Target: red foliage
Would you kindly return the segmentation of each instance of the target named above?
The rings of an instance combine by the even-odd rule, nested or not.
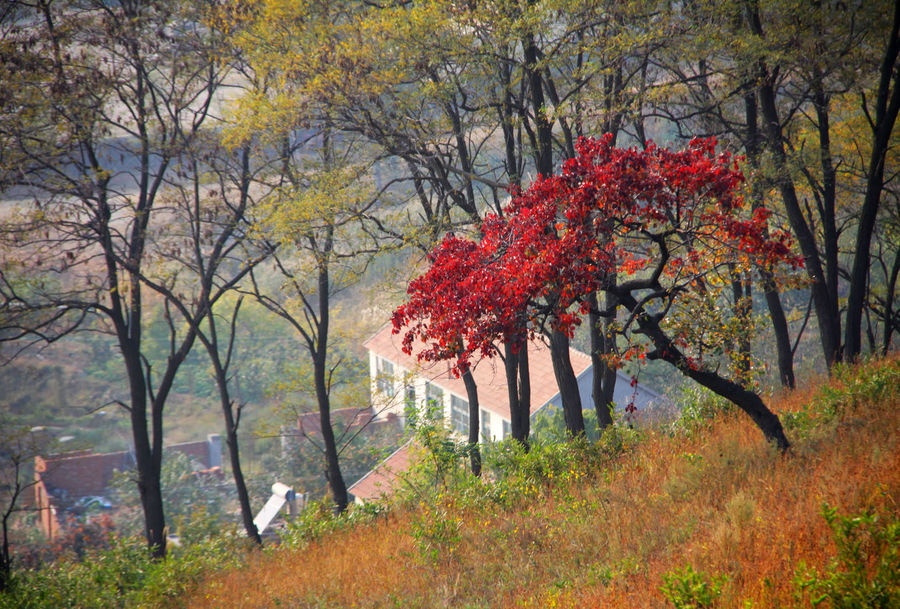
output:
[[[645,150],[614,148],[612,137],[579,140],[576,157],[567,161],[557,175],[538,178],[526,191],[516,194],[502,217],[488,216],[482,224],[480,242],[450,236],[437,246],[431,257],[431,268],[409,285],[409,300],[392,316],[396,334],[405,330],[404,347],[410,353],[417,339],[427,344],[419,353],[420,360],[454,359],[457,372],[465,368],[474,352],[488,357],[496,353],[495,341],[522,340],[529,328],[547,324],[570,334],[587,309],[582,296],[604,288],[604,279],[611,272],[626,276],[650,269],[652,288],[673,299],[679,290],[698,289],[704,275],[723,264],[739,262],[771,265],[782,261],[798,267],[802,261],[791,253],[786,233],[768,231],[769,210],[761,209],[742,215],[743,201],[738,190],[744,179],[734,158],[726,152],[715,153],[715,140],[693,140],[684,150],[672,151],[649,144]]]

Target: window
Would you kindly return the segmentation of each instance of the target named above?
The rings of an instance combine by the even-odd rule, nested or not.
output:
[[[426,383],[426,391],[425,402],[426,416],[430,419],[435,421],[442,420],[444,416],[443,390],[431,383]]]
[[[416,397],[416,393],[414,385],[406,383],[404,391],[404,414],[407,424],[416,422],[418,414],[417,412]]]
[[[483,441],[488,442],[492,440],[491,427],[490,413],[482,409],[480,411],[481,434]]]
[[[451,428],[461,434],[467,434],[469,429],[469,422],[468,401],[455,395],[451,395]]]
[[[502,439],[505,439],[511,435],[511,426],[510,422],[504,420],[502,423]]]
[[[394,393],[394,368],[393,363],[378,356],[376,359],[376,385],[378,392],[382,393],[388,397],[393,397]]]

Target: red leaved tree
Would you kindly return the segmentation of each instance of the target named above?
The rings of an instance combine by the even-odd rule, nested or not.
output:
[[[735,268],[801,263],[788,246],[787,235],[768,226],[768,210],[745,211],[739,191],[743,178],[730,154],[716,154],[713,140],[694,140],[682,151],[672,151],[650,144],[644,149],[616,149],[609,138],[579,140],[576,157],[566,162],[558,174],[537,180],[524,192],[516,195],[502,218],[488,217],[479,243],[452,238],[441,244],[432,260],[432,268],[409,286],[410,301],[395,314],[395,328],[411,325],[405,338],[407,349],[417,337],[430,345],[420,356],[430,359],[456,359],[458,367],[474,354],[493,355],[492,340],[508,340],[510,331],[525,336],[527,327],[545,329],[552,337],[569,336],[591,305],[590,293],[607,292],[626,314],[616,331],[628,341],[625,356],[665,360],[695,381],[726,398],[748,413],[767,438],[785,450],[789,445],[777,416],[768,409],[758,394],[720,368],[723,346],[710,344],[709,337],[685,324],[699,302],[715,297],[716,286],[727,285]],[[583,431],[579,413],[570,412],[563,401],[567,427],[573,435]],[[599,311],[600,315],[615,315],[615,311]]]

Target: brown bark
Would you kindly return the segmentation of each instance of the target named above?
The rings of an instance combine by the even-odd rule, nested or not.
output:
[[[585,428],[581,402],[577,380],[571,363],[569,349],[569,337],[563,332],[555,328],[550,334],[550,348],[554,374],[558,385],[567,432],[574,438],[584,434]]]
[[[481,472],[481,456],[479,446],[480,424],[480,419],[479,404],[477,390],[477,386],[471,373],[470,369],[466,368],[462,374],[462,378],[466,389],[469,411],[468,450],[472,472],[474,476],[480,476]]]
[[[612,411],[615,385],[617,377],[616,370],[608,365],[603,356],[613,353],[614,338],[607,336],[608,320],[600,318],[598,301],[596,292],[589,295],[590,302],[589,315],[592,373],[592,396],[598,423],[598,431],[602,434],[603,430],[613,424]],[[610,299],[615,298],[609,295]]]
[[[510,425],[512,438],[517,441],[527,450],[530,431],[530,382],[528,366],[527,344],[523,338],[517,346],[510,341],[504,342],[504,367],[510,411]]]

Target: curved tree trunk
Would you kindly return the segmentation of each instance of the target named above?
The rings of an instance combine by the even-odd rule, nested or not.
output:
[[[693,365],[662,330],[657,322],[647,314],[638,311],[640,306],[635,298],[629,294],[621,297],[623,305],[633,312],[638,312],[636,318],[640,329],[652,342],[655,349],[648,355],[648,359],[661,359],[670,363],[687,376],[717,394],[729,400],[750,416],[768,440],[774,443],[782,452],[791,447],[778,416],[768,409],[760,396],[736,383],[713,372],[700,369]]]

